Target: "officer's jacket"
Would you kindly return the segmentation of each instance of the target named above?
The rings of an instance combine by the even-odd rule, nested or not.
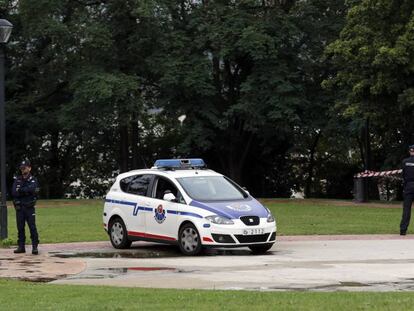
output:
[[[38,181],[34,176],[30,175],[26,178],[21,175],[14,180],[12,191],[12,195],[14,199],[16,205],[24,207],[34,207],[37,199],[38,187]]]

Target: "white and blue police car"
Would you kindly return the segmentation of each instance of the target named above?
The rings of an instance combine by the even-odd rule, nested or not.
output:
[[[132,242],[138,240],[177,244],[184,255],[197,255],[203,248],[212,247],[249,247],[253,253],[264,253],[270,249],[276,240],[276,222],[270,211],[234,182],[221,174],[208,169],[202,159],[168,159],[156,161],[152,169],[135,170],[119,175],[106,196],[103,217],[104,227],[108,234],[113,247],[118,249],[129,248]]]

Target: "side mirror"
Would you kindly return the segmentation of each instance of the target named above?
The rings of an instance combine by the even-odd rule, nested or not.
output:
[[[166,191],[163,197],[163,200],[172,202],[176,202],[176,198],[174,194],[169,191]]]
[[[246,187],[242,187],[243,191],[244,190],[249,196],[250,194]]]

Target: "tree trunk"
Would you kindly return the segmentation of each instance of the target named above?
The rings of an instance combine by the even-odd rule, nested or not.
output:
[[[228,167],[229,177],[236,182],[242,186],[243,180],[243,171],[245,167],[245,163],[248,155],[250,151],[252,142],[253,142],[254,136],[252,133],[249,133],[247,139],[241,139],[240,142],[246,142],[244,143],[230,142],[229,146],[229,150],[227,158],[228,158]]]
[[[51,140],[50,159],[49,163],[50,163],[50,176],[48,180],[49,182],[49,189],[47,199],[51,199],[60,198],[63,196],[63,189],[62,182],[60,179],[60,170],[61,172],[59,157],[59,132],[53,132],[51,135]]]
[[[121,173],[124,172],[128,171],[129,146],[128,141],[128,127],[129,126],[120,124],[119,129],[120,140],[119,147],[119,152],[120,150],[119,157],[119,168]]]
[[[310,149],[310,157],[308,166],[307,171],[307,177],[305,185],[305,195],[306,197],[310,197],[312,195],[311,190],[313,175],[314,175],[315,157],[316,150],[319,140],[321,136],[321,132],[318,132],[316,136]]]
[[[139,162],[139,151],[138,147],[139,141],[139,133],[138,122],[137,118],[136,113],[133,113],[133,119],[131,122],[131,139],[132,159],[132,169],[136,169],[140,167]]]

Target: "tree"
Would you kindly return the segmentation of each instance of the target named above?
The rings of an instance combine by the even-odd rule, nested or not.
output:
[[[378,169],[385,168],[398,167],[407,145],[413,142],[414,126],[412,120],[414,109],[413,102],[413,71],[414,17],[413,13],[414,5],[413,1],[381,0],[363,0],[355,3],[348,13],[346,24],[338,39],[328,47],[327,53],[337,67],[337,73],[325,80],[325,85],[343,94],[343,99],[338,105],[343,114],[353,118],[363,120],[369,117],[371,126],[371,137],[374,155],[374,168]]]
[[[291,48],[297,39],[297,29],[278,2],[265,4],[260,1],[223,1],[185,2],[179,3],[166,1],[161,11],[165,12],[164,21],[172,20],[164,34],[162,48],[153,57],[153,62],[158,64],[156,75],[160,76],[160,96],[166,110],[177,115],[186,114],[187,118],[183,128],[185,140],[180,148],[184,154],[204,153],[209,155],[210,162],[236,180],[241,182],[243,173],[247,167],[247,159],[253,151],[253,146],[260,148],[267,144],[278,144],[278,133],[289,130],[297,117],[296,110],[301,100],[301,91],[300,78],[295,70],[296,60],[295,51]],[[266,137],[261,133],[270,127]]]
[[[13,16],[16,25],[10,52],[12,67],[11,85],[8,96],[14,100],[8,106],[8,131],[15,153],[11,155],[15,160],[24,157],[31,158],[40,177],[43,193],[47,197],[61,197],[70,184],[79,180],[99,187],[99,181],[106,180],[118,171],[124,171],[140,165],[138,149],[139,137],[139,118],[144,106],[144,91],[148,97],[151,88],[143,84],[140,75],[143,70],[138,71],[134,55],[142,45],[133,45],[140,30],[136,25],[136,17],[133,12],[137,5],[137,1],[52,1],[42,0],[38,1],[20,1],[18,7]]]

